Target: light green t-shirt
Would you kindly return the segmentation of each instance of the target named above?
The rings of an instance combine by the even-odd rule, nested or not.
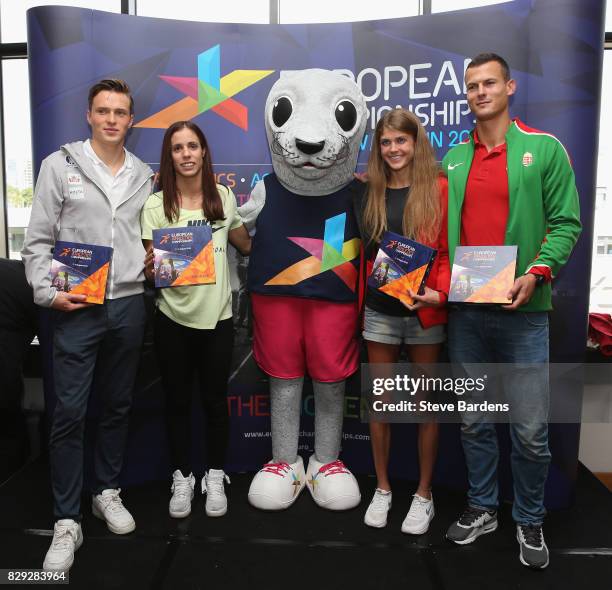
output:
[[[216,221],[211,224],[213,241],[216,282],[212,284],[186,286],[158,289],[157,303],[160,310],[172,320],[184,326],[199,329],[213,329],[219,321],[232,317],[232,300],[227,253],[228,232],[241,226],[243,222],[238,213],[234,194],[230,189],[222,185],[216,185],[222,200],[225,219]],[[170,224],[164,214],[162,193],[154,193],[147,199],[141,214],[141,239],[152,240],[152,230],[160,228],[175,228],[206,223],[202,210],[190,210],[180,209],[179,220]]]

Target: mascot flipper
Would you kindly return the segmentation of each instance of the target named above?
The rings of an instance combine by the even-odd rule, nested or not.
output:
[[[274,85],[266,101],[265,120],[274,172],[256,185],[249,201],[239,210],[248,227],[256,230],[249,265],[248,283],[253,308],[255,360],[270,377],[272,458],[253,479],[248,495],[251,505],[264,510],[280,510],[290,507],[306,485],[318,506],[334,510],[346,510],[360,503],[360,493],[356,479],[339,458],[342,432],[345,379],[358,369],[357,319],[357,294],[360,240],[348,186],[352,181],[367,116],[365,100],[355,83],[346,77],[330,71],[314,69],[284,74]],[[302,389],[305,372],[312,378],[315,402],[315,445],[306,470],[298,451]]]

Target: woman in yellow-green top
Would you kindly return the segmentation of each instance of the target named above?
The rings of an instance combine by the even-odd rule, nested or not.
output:
[[[141,219],[143,244],[147,250],[146,267],[147,280],[153,281],[153,266],[152,229],[207,225],[212,229],[216,283],[212,284],[186,286],[160,289],[154,327],[156,352],[166,401],[167,428],[174,471],[169,513],[171,517],[182,518],[190,514],[195,484],[195,479],[190,466],[191,444],[191,398],[193,378],[198,372],[200,393],[206,421],[206,445],[208,469],[202,480],[202,489],[206,494],[206,513],[210,516],[222,516],[227,510],[224,482],[229,482],[224,470],[229,430],[229,420],[226,397],[233,343],[231,293],[227,255],[227,241],[245,255],[250,252],[250,237],[237,211],[235,197],[230,189],[215,182],[210,151],[205,137],[198,126],[188,121],[178,121],[168,128],[163,138],[159,179],[161,191],[150,196],[143,209]]]

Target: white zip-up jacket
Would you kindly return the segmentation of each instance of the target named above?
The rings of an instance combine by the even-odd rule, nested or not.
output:
[[[57,240],[113,247],[113,252],[105,298],[115,299],[143,292],[145,250],[142,245],[140,234],[140,212],[152,189],[153,171],[133,154],[133,171],[124,197],[113,211],[109,197],[95,179],[96,175],[93,164],[83,150],[83,141],[64,145],[42,162],[36,185],[31,216],[22,253],[27,278],[34,291],[34,302],[47,308],[52,304],[57,290],[51,285],[50,272],[53,248]]]

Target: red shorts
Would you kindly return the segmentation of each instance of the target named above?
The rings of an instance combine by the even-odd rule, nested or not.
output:
[[[300,377],[308,373],[313,380],[324,382],[342,381],[357,370],[359,362],[359,351],[357,337],[358,309],[357,303],[341,303],[292,297],[270,296],[251,293],[254,322],[254,337],[253,348],[254,358],[263,371],[274,377],[288,379]]]

